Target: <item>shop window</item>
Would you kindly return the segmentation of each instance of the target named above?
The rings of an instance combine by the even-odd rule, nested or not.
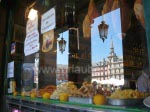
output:
[[[65,4],[66,2],[59,5],[60,1],[54,3],[45,8],[38,9],[36,6],[32,6],[39,11],[40,17],[47,10],[52,8],[55,3],[56,7],[56,28],[43,34],[39,33],[39,37],[40,50],[37,52],[28,56],[24,56],[23,61],[22,67],[26,66],[35,65],[35,59],[37,53],[39,56],[39,60],[37,66],[39,67],[38,78],[39,88],[45,87],[46,85],[53,84],[53,85],[68,81],[72,81],[80,86],[85,80],[87,81],[92,76],[90,80],[94,80],[94,76],[103,76],[100,80],[110,80],[112,77],[121,80],[125,78],[130,79],[131,72],[134,71],[135,74],[139,72],[144,64],[148,60],[147,55],[146,36],[144,22],[139,18],[138,13],[138,7],[135,6],[135,1],[127,1],[123,0],[118,3],[117,0],[114,0],[109,7],[107,5],[105,1],[96,1],[95,13],[90,13],[92,12],[88,8],[89,1],[85,0],[82,0],[82,6],[84,3],[84,7],[77,7],[80,9],[66,9]],[[24,27],[17,26],[19,25],[14,25],[14,35],[13,40],[21,42],[23,45],[24,35]],[[65,49],[60,49],[59,43],[62,37],[65,41]],[[106,29],[108,31],[105,36],[102,28],[100,30],[100,24],[102,24],[104,20]],[[23,74],[27,74],[25,70],[22,69],[23,77],[32,79],[32,76],[24,76]],[[51,33],[53,34],[51,42],[46,37]],[[34,84],[29,87],[25,85],[26,90],[30,89],[35,86]],[[76,4],[75,0],[71,6],[80,6],[81,4]],[[68,11],[68,16],[63,14],[67,13],[62,11]],[[32,71],[30,67],[24,67],[26,68],[30,68],[29,71]],[[74,14],[74,11],[79,12]],[[119,76],[115,77],[117,73]],[[40,3],[39,6],[43,7]],[[41,25],[39,23],[39,28]],[[23,38],[18,38],[21,36]],[[20,52],[24,55],[24,53]],[[26,79],[22,79],[23,81]]]

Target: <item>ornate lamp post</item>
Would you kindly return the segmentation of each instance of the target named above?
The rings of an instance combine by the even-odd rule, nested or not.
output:
[[[108,29],[109,27],[106,23],[105,25],[105,21],[102,21],[100,25],[98,25],[99,33],[101,40],[102,38],[103,43],[106,38],[107,40]]]

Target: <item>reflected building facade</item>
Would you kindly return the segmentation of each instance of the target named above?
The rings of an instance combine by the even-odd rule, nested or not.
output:
[[[68,81],[68,65],[64,65],[60,64],[58,65],[57,66],[56,79],[56,83],[58,84],[63,82]]]
[[[123,60],[123,56],[117,56],[114,50],[114,46],[113,41],[112,39],[110,49],[110,54],[109,52],[108,57],[105,58],[101,61],[96,63],[92,63],[92,80],[96,80],[100,81],[105,80],[109,80],[110,78],[114,78],[119,80],[124,79],[124,71]]]

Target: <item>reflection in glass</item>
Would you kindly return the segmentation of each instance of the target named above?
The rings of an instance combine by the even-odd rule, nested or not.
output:
[[[102,38],[103,43],[106,38],[107,40],[108,28],[109,27],[106,23],[105,25],[105,21],[102,21],[100,25],[98,25],[99,33],[101,40]]]
[[[37,90],[39,86],[37,85],[39,85],[38,81],[39,81],[38,73],[39,69],[39,53],[37,53],[35,54],[34,65],[34,82],[36,85]]]
[[[65,41],[66,44],[64,45],[66,46],[61,46],[66,49],[62,51],[60,51],[60,49],[59,44],[60,46],[59,42],[61,41],[62,37],[60,37],[56,40],[58,40],[57,47],[57,66],[56,79],[56,83],[57,85],[63,82],[69,81],[68,80],[68,59],[69,45],[69,33],[70,32],[66,31],[61,33],[63,33],[63,38],[64,41],[62,41],[62,44],[64,44],[63,42]],[[61,35],[62,35],[62,34],[58,34]]]
[[[23,90],[27,91],[31,91],[32,87],[33,89],[34,81],[34,71],[35,73],[34,67],[34,63],[24,63],[22,67],[22,72],[21,76],[22,78],[22,86]]]
[[[66,44],[66,42],[62,36],[61,40],[58,41],[59,45],[59,50],[62,54],[65,50]]]
[[[103,18],[102,16],[99,17],[95,19],[93,24],[92,25],[92,39],[91,37],[92,45],[92,81],[96,81],[101,84],[111,84],[116,86],[117,85],[123,85],[124,83],[124,72],[122,71],[123,69],[123,53],[122,38],[121,23],[120,8],[117,9],[109,13],[106,13],[105,16],[105,20],[106,22],[109,26],[108,32],[109,32],[107,36],[108,37],[103,43],[99,37],[99,31],[97,26],[100,24]],[[114,18],[113,18],[115,15],[115,21]],[[99,75],[96,75],[97,74]]]

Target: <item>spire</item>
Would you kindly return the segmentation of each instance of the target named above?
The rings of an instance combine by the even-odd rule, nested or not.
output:
[[[111,37],[111,49],[114,49],[113,40]]]
[[[110,50],[111,52],[109,53],[114,53],[114,49],[113,40],[111,37],[111,45]]]
[[[114,48],[113,40],[111,36],[110,47],[110,52],[108,58],[110,61],[114,59],[115,55]]]

